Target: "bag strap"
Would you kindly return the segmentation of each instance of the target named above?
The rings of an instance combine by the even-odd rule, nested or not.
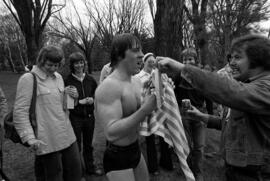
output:
[[[31,73],[33,76],[33,92],[30,106],[29,111],[29,113],[30,117],[29,115],[31,125],[34,131],[35,135],[37,135],[37,128],[36,113],[36,105],[37,89],[37,81],[35,73],[31,72]]]

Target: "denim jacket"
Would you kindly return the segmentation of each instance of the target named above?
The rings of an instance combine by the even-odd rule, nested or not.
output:
[[[225,128],[224,133],[225,138],[224,142],[224,151],[225,161],[229,164],[235,166],[244,167],[248,165],[270,165],[270,71],[265,71],[251,78],[244,82],[239,82],[233,79],[230,79],[226,77],[215,74],[217,73],[207,72],[191,66],[186,66],[182,72],[182,76],[190,82],[193,86],[201,91],[206,96],[214,101],[232,108],[229,120]]]

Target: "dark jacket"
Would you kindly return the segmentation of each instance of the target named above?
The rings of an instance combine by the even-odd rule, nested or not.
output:
[[[205,99],[203,95],[197,90],[193,88],[191,84],[189,84],[186,80],[182,78],[180,74],[178,74],[175,79],[174,81],[175,85],[175,92],[176,98],[180,109],[181,107],[183,98],[184,99],[190,99],[192,105],[200,109],[203,107]]]
[[[94,98],[95,91],[97,87],[97,84],[94,78],[91,76],[87,74],[86,74],[84,79],[82,82],[80,81],[72,75],[70,74],[65,81],[65,86],[67,86],[72,85],[76,87],[79,95],[78,100],[84,99],[84,98],[88,97],[92,97]],[[94,104],[90,105],[82,105],[78,103],[75,107],[75,108],[70,110],[70,114],[71,116],[84,117],[88,117],[91,115],[93,115],[94,108]]]
[[[215,73],[206,72],[191,66],[186,66],[182,72],[182,74],[192,85],[192,86],[201,91],[204,95],[221,104],[232,108],[229,120],[224,130],[225,142],[225,159],[228,164],[235,166],[244,167],[250,165],[270,165],[270,72],[266,71],[254,77],[250,78],[246,82],[241,82],[222,76],[220,76]]]

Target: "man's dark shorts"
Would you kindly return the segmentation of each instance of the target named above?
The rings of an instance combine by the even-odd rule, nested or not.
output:
[[[140,161],[141,155],[141,153],[138,140],[135,142],[126,146],[118,146],[111,143],[107,142],[107,146],[105,151],[103,160],[104,172],[107,173],[111,171],[123,170],[132,168],[133,169],[137,167]]]

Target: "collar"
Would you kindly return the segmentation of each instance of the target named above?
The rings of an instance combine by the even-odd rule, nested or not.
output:
[[[154,71],[153,69],[151,72],[151,73],[146,72],[143,68],[141,71],[143,74],[151,75]]]
[[[82,77],[79,77],[73,73],[72,72],[72,76],[78,80],[82,82],[84,79],[86,74],[84,72]]]
[[[48,78],[50,76],[46,74],[43,70],[38,67],[39,66],[34,65],[32,71],[31,72],[35,73],[39,78],[44,80]],[[57,77],[57,73],[55,71],[52,77],[52,78],[56,78]]]
[[[151,74],[147,72],[143,69],[141,70],[143,74],[145,74],[149,75]]]
[[[258,79],[266,76],[270,76],[270,71],[262,71],[262,72],[252,77],[248,78],[245,82],[251,82]]]

